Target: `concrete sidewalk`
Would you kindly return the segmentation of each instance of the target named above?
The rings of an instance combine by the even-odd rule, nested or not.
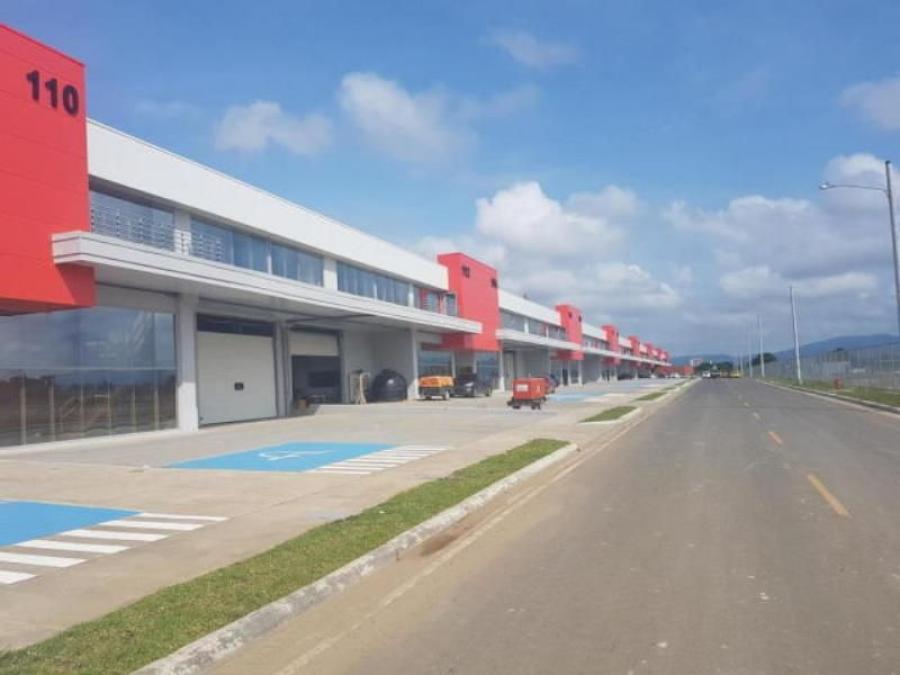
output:
[[[171,515],[186,514],[220,519],[188,532],[177,532],[162,540],[134,546],[115,554],[93,557],[71,568],[45,570],[29,581],[0,587],[0,648],[13,648],[43,639],[73,624],[92,619],[154,591],[253,555],[319,524],[350,515],[422,482],[447,475],[452,471],[537,437],[547,437],[583,444],[612,431],[606,428],[575,424],[584,416],[635,398],[649,390],[672,384],[664,381],[643,381],[638,384],[616,383],[576,388],[589,398],[550,404],[545,412],[508,411],[502,397],[445,403],[423,402],[323,410],[318,416],[221,427],[189,436],[172,435],[38,450],[26,448],[0,456],[0,496],[7,500],[28,500],[97,506]],[[171,469],[164,465],[180,460],[304,439],[327,440],[374,440],[398,444],[429,443],[448,449],[388,470],[361,476],[296,473]],[[16,567],[3,562],[3,569]]]

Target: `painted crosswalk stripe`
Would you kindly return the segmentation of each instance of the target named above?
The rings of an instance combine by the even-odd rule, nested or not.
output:
[[[367,475],[373,472],[370,470],[360,470],[342,469],[322,467],[311,471],[311,473],[336,474],[345,475]]]
[[[99,526],[105,526],[126,528],[183,531],[190,531],[204,527],[200,524],[153,521],[123,520],[111,520],[96,524]]]
[[[346,461],[337,462],[328,466],[350,466],[373,467],[396,466],[405,463],[397,460],[344,460]]]
[[[82,563],[85,559],[52,556],[23,554],[0,551],[0,562],[5,562],[37,566],[65,568]]]
[[[40,549],[92,553],[113,554],[126,550],[130,547],[122,545],[98,544],[72,542],[66,541],[58,541],[42,539],[35,539],[17,543],[16,542],[15,547],[35,548]]]
[[[4,570],[0,570],[0,584],[12,584],[29,579],[34,577],[36,575],[20,572],[15,572]]]
[[[170,535],[164,534],[113,531],[111,530],[100,530],[75,529],[63,532],[55,536],[62,536],[93,539],[108,540],[132,541],[155,542],[166,538]]]
[[[169,514],[146,512],[138,513],[136,517],[162,519],[199,521],[220,522],[228,520],[227,517],[210,516],[175,514]]]

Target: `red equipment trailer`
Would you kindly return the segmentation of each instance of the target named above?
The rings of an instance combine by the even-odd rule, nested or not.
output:
[[[512,397],[507,404],[513,408],[518,409],[524,406],[529,406],[533,409],[538,410],[547,399],[547,381],[543,378],[516,378],[512,384]]]

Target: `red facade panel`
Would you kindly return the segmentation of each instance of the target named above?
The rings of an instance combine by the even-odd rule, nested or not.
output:
[[[442,335],[442,346],[448,349],[496,352],[500,347],[495,333],[500,326],[500,316],[497,272],[494,268],[462,253],[450,253],[438,255],[438,262],[447,268],[449,288],[457,297],[458,315],[463,318],[481,322],[482,332],[476,335],[455,333]]]
[[[615,352],[620,352],[621,350],[619,343],[619,332],[615,325],[607,324],[602,326],[602,327],[606,334],[609,346],[609,350]],[[621,359],[617,357],[608,357],[603,361],[608,365],[618,365],[621,363]]]
[[[53,262],[51,238],[54,233],[89,229],[89,218],[84,71],[82,64],[5,26],[0,24],[0,137],[0,261],[0,313],[15,313],[94,305],[94,270],[75,266],[58,266]]]
[[[572,305],[564,304],[560,304],[555,307],[559,313],[561,324],[566,333],[568,341],[581,345],[582,343],[582,314],[580,310]],[[559,350],[557,353],[558,358],[565,360],[582,361],[584,357],[583,352],[580,350]]]

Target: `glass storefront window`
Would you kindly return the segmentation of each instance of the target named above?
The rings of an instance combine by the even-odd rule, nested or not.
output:
[[[231,230],[215,225],[192,219],[191,224],[191,255],[209,260],[230,264],[234,264],[233,235]]]
[[[337,262],[338,290],[356,295],[372,298],[401,305],[409,305],[410,284],[389,276],[376,273],[342,262]]]
[[[233,232],[234,264],[245,269],[250,269],[262,272],[268,272],[269,244],[265,239],[237,232]]]
[[[499,385],[499,354],[495,352],[483,352],[475,354],[475,369],[478,375],[489,378],[495,388]]]
[[[322,257],[304,252],[293,248],[277,244],[271,244],[272,260],[272,273],[278,276],[321,286],[323,282],[323,269],[324,265]]]
[[[452,375],[452,354],[447,351],[433,350],[421,348],[418,351],[418,368],[419,376],[432,375]]]
[[[524,316],[501,310],[500,314],[502,327],[506,329],[522,332],[526,332],[526,320]]]
[[[175,427],[175,380],[174,316],[169,313],[105,307],[0,317],[0,446],[68,439],[90,436]]]
[[[163,249],[174,250],[174,213],[92,190],[90,194],[91,228],[93,232]]]

